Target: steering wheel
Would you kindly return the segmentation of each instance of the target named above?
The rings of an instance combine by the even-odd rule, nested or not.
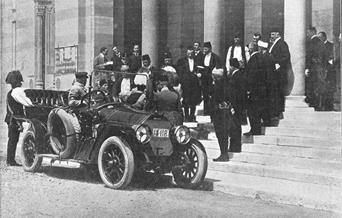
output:
[[[95,106],[101,103],[107,103],[108,101],[106,97],[106,95],[103,91],[99,90],[92,90],[92,91],[84,95],[81,100],[81,105],[84,105]],[[87,102],[86,104],[86,100],[89,100],[90,98],[90,102]]]

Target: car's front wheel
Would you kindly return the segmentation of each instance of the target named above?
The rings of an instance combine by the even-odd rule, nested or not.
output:
[[[206,153],[204,148],[201,143],[196,140],[191,140],[188,144],[184,151],[177,155],[177,165],[183,167],[177,167],[172,170],[172,173],[174,178],[174,182],[179,186],[185,188],[195,188],[200,185],[203,181],[205,177],[207,170],[208,162]]]
[[[121,189],[126,187],[131,182],[134,171],[134,158],[133,153],[130,147],[125,140],[115,136],[111,136],[103,142],[99,151],[98,160],[98,165],[100,176],[105,185],[111,188],[116,189]]]
[[[36,172],[40,168],[42,161],[42,157],[39,157],[36,148],[34,131],[28,130],[24,135],[23,137],[21,149],[22,164],[24,168],[25,171],[30,172]]]

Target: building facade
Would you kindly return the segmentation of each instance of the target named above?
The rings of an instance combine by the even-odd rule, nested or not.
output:
[[[340,33],[340,14],[341,0],[186,0],[12,0],[0,0],[1,7],[0,14],[0,68],[1,74],[0,81],[0,100],[1,108],[0,115],[5,111],[5,96],[10,87],[5,84],[5,76],[10,70],[17,69],[23,73],[24,79],[24,87],[66,90],[70,88],[74,78],[73,73],[77,71],[91,71],[94,57],[98,54],[101,47],[105,46],[111,49],[114,44],[119,46],[121,51],[131,52],[133,43],[141,44],[143,54],[149,54],[154,65],[158,65],[160,54],[165,48],[169,48],[175,61],[184,54],[186,47],[196,41],[211,41],[214,51],[224,58],[229,46],[232,42],[234,33],[238,32],[244,36],[244,43],[251,42],[253,33],[260,32],[264,40],[268,40],[270,30],[275,27],[282,29],[290,48],[295,74],[295,82],[292,95],[304,95],[305,29],[310,25],[315,26],[318,31],[326,31],[330,41],[336,42]]]

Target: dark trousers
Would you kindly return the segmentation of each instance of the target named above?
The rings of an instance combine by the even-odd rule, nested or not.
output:
[[[195,117],[196,106],[185,106],[184,109],[184,117],[186,121],[190,119],[196,118]]]
[[[7,162],[11,162],[15,160],[16,149],[19,138],[20,133],[19,128],[19,126],[15,123],[10,123],[8,126],[8,135],[7,152]]]
[[[262,104],[256,101],[250,101],[248,106],[248,110],[247,111],[251,127],[251,132],[255,135],[260,135],[261,133],[261,126],[262,120],[266,123],[270,123],[267,107],[263,106],[267,104]]]
[[[225,110],[217,110],[212,113],[211,118],[213,122],[214,127],[216,136],[217,136],[219,145],[220,147],[221,154],[224,154],[228,152],[228,138],[230,135],[230,150],[233,152],[237,152],[241,151],[241,126],[233,116],[234,115],[231,115],[229,111]]]
[[[209,100],[209,93],[210,85],[212,81],[208,78],[203,78],[201,81],[201,90],[203,98],[204,115],[210,115],[211,106]]]

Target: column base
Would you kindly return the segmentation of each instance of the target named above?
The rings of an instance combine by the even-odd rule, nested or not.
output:
[[[286,100],[285,105],[287,108],[290,107],[308,107],[307,103],[305,101],[305,96],[297,96],[289,95],[291,96],[286,96]]]

